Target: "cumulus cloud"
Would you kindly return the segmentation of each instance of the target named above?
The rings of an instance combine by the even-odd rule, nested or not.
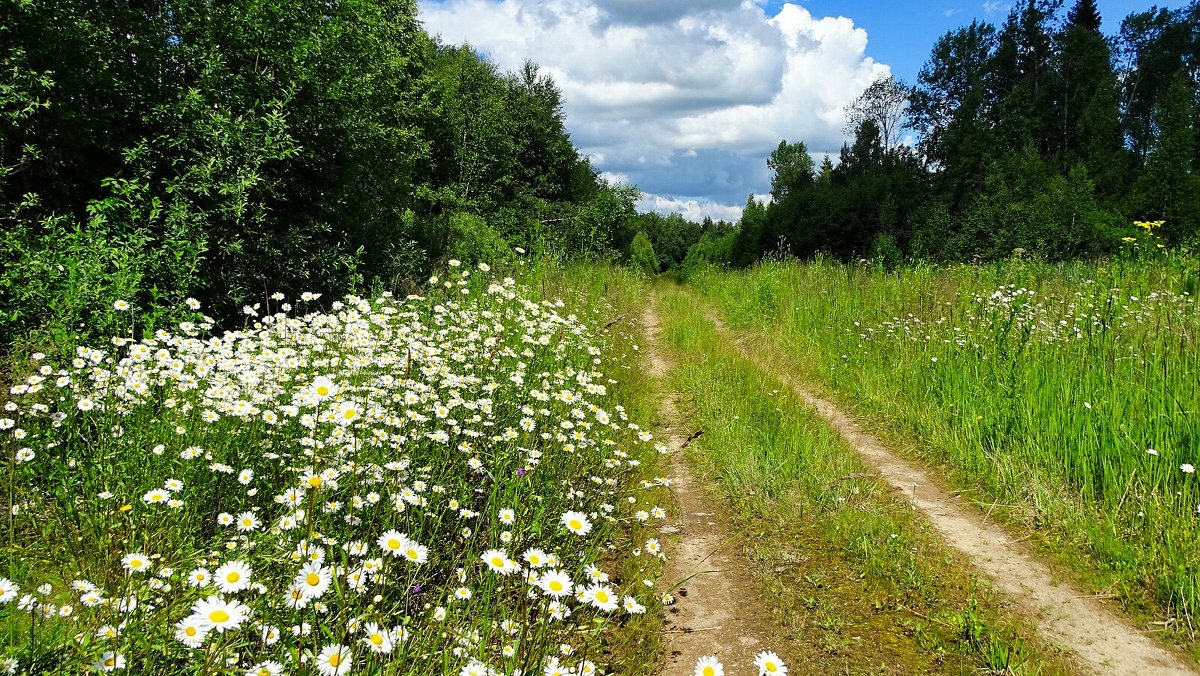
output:
[[[836,152],[842,143],[843,107],[889,68],[866,56],[867,34],[846,17],[815,17],[799,4],[786,2],[775,16],[767,17],[762,1],[733,0],[421,0],[420,15],[427,29],[450,43],[467,42],[505,69],[517,69],[528,57],[543,67],[563,91],[568,127],[576,143],[602,172],[630,180],[647,193],[645,204],[669,205],[722,219],[739,210],[750,192],[764,193],[770,182],[764,160],[781,139],[804,140],[815,153]]]

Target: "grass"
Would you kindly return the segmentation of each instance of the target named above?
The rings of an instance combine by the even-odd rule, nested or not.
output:
[[[0,418],[4,565],[0,580],[0,671],[26,673],[124,670],[144,674],[347,673],[413,674],[541,671],[554,665],[594,674],[655,647],[642,638],[655,630],[657,558],[644,552],[646,531],[633,514],[658,507],[651,438],[629,413],[648,404],[623,405],[635,357],[629,336],[595,324],[612,311],[582,290],[571,304],[555,303],[491,271],[450,268],[418,297],[348,297],[321,307],[318,299],[294,299],[302,313],[274,298],[278,312],[250,318],[247,329],[213,336],[204,317],[143,339],[116,337],[107,345],[78,348],[73,363],[41,358],[37,372],[21,378]]]
[[[709,270],[689,280],[698,294],[715,305],[733,326],[777,341],[791,356],[785,367],[824,387],[885,436],[944,469],[967,495],[1010,523],[1029,530],[1042,545],[1087,574],[1098,588],[1111,590],[1133,613],[1167,620],[1177,639],[1196,649],[1192,618],[1200,607],[1196,571],[1200,564],[1200,488],[1192,468],[1200,462],[1195,414],[1200,403],[1200,312],[1196,305],[1197,265],[1195,260],[1170,253],[1154,260],[1051,266],[1016,259],[988,266],[918,267],[890,271],[828,262],[767,264],[738,274]]]
[[[671,386],[685,395],[682,405],[691,414],[690,427],[705,432],[688,447],[688,460],[696,466],[698,475],[714,478],[714,492],[732,508],[755,579],[771,604],[764,609],[792,640],[777,650],[805,673],[957,673],[982,671],[1063,674],[1067,669],[1055,654],[1041,650],[1021,622],[1003,617],[992,594],[972,577],[967,567],[877,479],[868,476],[854,451],[771,375],[744,360],[720,338],[688,293],[663,285],[659,307],[664,339],[674,358]]]

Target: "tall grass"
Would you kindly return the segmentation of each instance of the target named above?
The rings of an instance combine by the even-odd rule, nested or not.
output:
[[[705,432],[687,448],[688,458],[732,507],[754,575],[768,600],[761,611],[772,616],[791,640],[779,649],[803,673],[873,673],[888,664],[887,670],[908,673],[964,673],[983,668],[990,673],[1062,673],[1063,665],[1021,637],[1027,629],[1002,616],[991,594],[976,587],[973,575],[881,480],[871,477],[854,451],[775,375],[747,360],[715,330],[691,295],[670,287],[660,295],[664,342],[674,354],[673,384],[685,397],[691,428]]]
[[[34,673],[257,674],[295,673],[474,674],[555,671],[601,673],[610,651],[605,639],[613,625],[637,625],[655,602],[660,549],[636,525],[662,514],[643,460],[654,455],[650,434],[630,418],[617,393],[624,366],[636,357],[627,338],[595,329],[593,318],[609,314],[594,307],[578,315],[482,268],[451,268],[418,296],[349,297],[303,313],[279,298],[244,330],[212,335],[204,317],[143,339],[115,337],[106,346],[79,346],[70,364],[43,357],[39,369],[13,388],[0,418],[4,558],[0,575],[0,672]],[[302,307],[320,302],[309,295],[293,301]]]
[[[948,468],[973,498],[1042,533],[1044,543],[1077,554],[1129,603],[1179,609],[1190,617],[1200,608],[1197,572],[1200,567],[1200,487],[1193,467],[1200,464],[1200,437],[1195,419],[1200,403],[1200,312],[1196,304],[1196,260],[1164,255],[1156,260],[1051,266],[1016,259],[987,266],[915,267],[893,271],[827,262],[767,264],[746,272],[703,271],[689,281],[697,292],[717,305],[734,326],[766,332],[786,345],[800,369],[895,436],[916,439],[925,458]]]

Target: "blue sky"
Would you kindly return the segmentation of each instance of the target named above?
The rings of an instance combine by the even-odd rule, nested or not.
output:
[[[1003,1],[983,2],[890,2],[875,0],[806,0],[801,3],[815,15],[847,16],[853,18],[856,25],[866,30],[870,39],[867,53],[892,67],[894,74],[909,83],[913,82],[937,39],[947,32],[967,24],[974,19],[992,23],[998,27],[1005,19],[1013,3]],[[1102,31],[1110,35],[1118,32],[1122,20],[1131,13],[1144,11],[1155,5],[1172,9],[1184,6],[1187,2],[1135,2],[1127,0],[1099,0],[1097,4],[1102,18]],[[780,0],[769,0],[764,9],[767,16],[773,16],[784,3]],[[1067,10],[1074,4],[1073,0],[1067,0],[1063,5]]]
[[[539,64],[561,89],[571,138],[608,180],[635,184],[644,192],[639,209],[681,213],[690,218],[737,219],[748,196],[764,197],[771,182],[765,159],[781,140],[804,141],[813,155],[836,154],[845,139],[843,108],[877,78],[891,73],[912,84],[938,36],[977,19],[1002,24],[1011,4],[1003,1],[759,0],[419,0],[420,17],[428,30],[450,44],[467,42],[504,70],[517,70],[527,58]],[[1125,15],[1152,7],[1152,3],[1127,0],[1098,0],[1106,33],[1115,33]],[[1172,8],[1186,4],[1178,1],[1157,4]]]

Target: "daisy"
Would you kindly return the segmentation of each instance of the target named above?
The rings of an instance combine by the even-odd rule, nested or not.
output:
[[[108,672],[124,669],[126,664],[126,660],[124,656],[114,651],[106,651],[91,665],[95,671]]]
[[[146,572],[150,570],[151,564],[149,558],[141,553],[129,553],[122,558],[122,564],[128,572]]]
[[[606,585],[600,584],[596,584],[586,590],[585,600],[600,610],[607,612],[615,610],[618,606],[618,598],[612,589]]]
[[[405,546],[408,541],[408,536],[393,529],[385,532],[377,539],[377,543],[384,551],[392,554],[393,556],[398,557],[403,555]]]
[[[538,586],[548,595],[557,598],[570,594],[573,586],[570,576],[562,572],[555,570],[550,570],[541,576],[538,582]]]
[[[406,559],[412,563],[417,564],[422,564],[426,562],[428,558],[428,548],[412,540],[408,540],[404,549],[403,554]]]
[[[584,513],[573,511],[568,511],[562,515],[561,520],[564,526],[573,533],[577,535],[585,535],[591,530],[592,524]]]
[[[498,517],[501,522],[506,525],[512,525],[515,521],[515,511],[512,509],[505,509],[499,510]]]
[[[272,660],[268,660],[259,663],[251,667],[245,672],[245,676],[280,676],[283,672],[285,667],[280,663]]]
[[[336,386],[329,378],[322,376],[317,376],[312,382],[310,386],[311,393],[318,399],[322,401],[336,394],[338,390]]]
[[[198,648],[202,646],[207,635],[210,629],[208,625],[201,621],[196,616],[189,616],[175,624],[175,639],[188,648]]]
[[[352,652],[348,647],[338,644],[331,644],[324,647],[318,655],[316,660],[317,668],[322,676],[341,676],[349,673],[353,660]]]
[[[788,669],[776,653],[772,651],[764,651],[757,654],[753,663],[760,669],[760,676],[770,674],[778,674],[782,675],[788,673]]]
[[[203,600],[197,601],[192,608],[194,618],[209,630],[214,630],[220,633],[238,628],[247,618],[249,613],[249,608],[235,600],[226,600],[214,595]]]
[[[248,565],[241,561],[236,560],[227,562],[218,568],[215,573],[215,584],[224,593],[236,593],[249,587],[252,571]]]
[[[188,582],[191,587],[203,587],[208,586],[211,582],[211,573],[207,568],[201,567],[192,571],[188,576]]]
[[[0,577],[0,604],[6,604],[12,601],[20,591],[20,587],[7,578]]]
[[[523,555],[524,560],[533,568],[538,568],[548,564],[546,553],[539,549],[534,548],[526,551]]]
[[[330,569],[317,562],[308,562],[297,574],[294,581],[294,586],[300,588],[308,599],[318,598],[324,594],[331,582],[332,577]]]
[[[694,676],[724,676],[724,668],[722,663],[714,656],[702,656],[697,661],[694,672]]]
[[[389,654],[393,648],[393,641],[390,632],[375,623],[366,623],[363,628],[364,638],[361,639],[373,653]]]
[[[503,575],[508,575],[515,572],[519,569],[516,563],[508,558],[507,551],[500,549],[489,549],[480,556],[486,565],[493,571]]]
[[[255,530],[259,527],[260,523],[258,519],[254,513],[248,511],[240,514],[237,518],[237,527],[240,532],[251,532]]]

